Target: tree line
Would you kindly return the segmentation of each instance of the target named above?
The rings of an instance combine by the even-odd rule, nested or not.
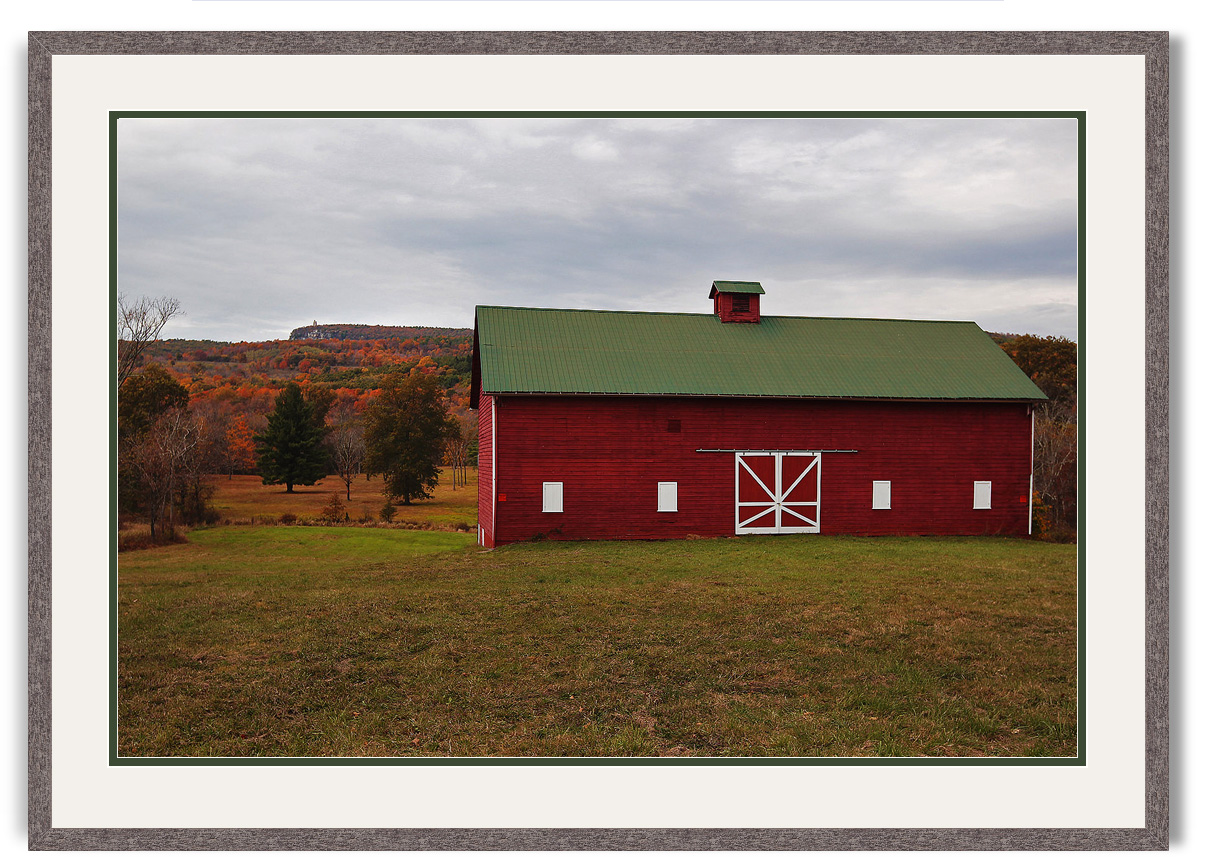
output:
[[[344,482],[346,499],[351,500],[353,485],[361,478],[379,478],[391,509],[397,500],[404,505],[432,497],[442,464],[452,465],[454,485],[467,482],[466,467],[476,461],[476,437],[469,422],[450,414],[447,393],[439,376],[417,367],[384,375],[372,395],[310,383],[287,382],[264,413],[231,413],[215,402],[192,400],[189,389],[159,363],[143,363],[147,348],[180,305],[172,299],[129,305],[119,298],[118,481],[121,512],[146,518],[154,540],[173,539],[177,525],[213,521],[217,516],[208,504],[214,490],[206,476],[256,471],[264,484],[284,484],[288,493],[334,473]]]
[[[430,497],[438,481],[440,465],[450,464],[464,484],[464,459],[474,453],[465,440],[472,432],[469,426],[448,413],[441,388],[435,376],[415,372],[390,374],[361,414],[345,404],[332,412],[333,392],[318,386],[305,390],[291,381],[277,397],[264,432],[254,437],[257,468],[265,484],[285,484],[288,494],[295,484],[310,485],[334,470],[344,483],[349,501],[353,482],[361,474],[380,477],[387,500],[401,500],[404,505]],[[329,414],[333,415],[332,424],[325,423]]]
[[[1078,346],[1067,338],[1012,334],[1001,341],[1000,346],[1050,399],[1036,407],[1033,445],[1034,531],[1039,537],[1057,541],[1076,541],[1078,509]]]
[[[378,478],[389,503],[408,504],[431,497],[439,479],[441,465],[451,465],[454,485],[467,483],[467,466],[476,464],[476,437],[472,425],[451,415],[436,377],[418,372],[388,376],[376,396],[360,411],[349,401],[339,401],[330,389],[289,382],[280,390],[258,433],[243,417],[223,418],[202,405],[190,405],[188,391],[160,366],[151,363],[129,376],[119,389],[119,502],[123,513],[144,516],[155,539],[174,537],[175,526],[212,521],[216,516],[208,506],[214,489],[205,476],[253,469],[266,485],[284,485],[288,494],[334,473],[344,482],[346,499],[351,501],[355,482]]]

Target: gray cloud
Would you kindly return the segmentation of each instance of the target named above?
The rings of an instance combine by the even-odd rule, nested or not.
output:
[[[1065,119],[398,119],[124,119],[119,122],[119,282],[125,295],[175,295],[189,314],[171,325],[171,336],[253,340],[279,337],[308,321],[469,326],[475,303],[705,311],[712,279],[756,279],[765,283],[767,313],[973,319],[988,329],[1076,336],[1076,124]]]

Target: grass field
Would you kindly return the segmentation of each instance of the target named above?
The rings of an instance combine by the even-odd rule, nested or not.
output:
[[[285,485],[263,485],[260,475],[218,475],[205,479],[216,488],[211,504],[221,520],[236,523],[278,521],[284,513],[303,518],[318,518],[333,493],[338,493],[352,522],[368,515],[375,520],[385,501],[381,491],[381,479],[376,477],[367,483],[361,475],[352,485],[352,501],[345,500],[345,485],[338,476],[327,476],[312,486],[295,486],[293,493],[285,493]],[[399,504],[395,522],[429,523],[435,527],[450,528],[458,524],[473,526],[477,524],[477,469],[468,469],[469,485],[459,485],[455,491],[451,483],[451,469],[441,469],[440,481],[431,498],[406,506]]]
[[[193,531],[188,544],[121,554],[119,569],[119,754],[123,756],[338,756],[523,755],[756,756],[1069,756],[1076,751],[1076,548],[1009,539],[782,537],[674,541],[522,544],[487,552],[473,546],[474,535],[358,528],[232,526]]]

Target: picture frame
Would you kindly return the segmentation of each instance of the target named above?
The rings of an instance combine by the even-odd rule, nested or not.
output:
[[[170,33],[33,32],[29,42],[29,845],[41,849],[412,850],[786,850],[971,849],[988,850],[1164,849],[1169,843],[1168,670],[1168,226],[1168,37],[1166,33],[858,32],[808,33],[683,32],[679,33],[572,32],[558,33],[340,33],[336,32]],[[856,814],[846,826],[797,828],[692,826],[642,827],[290,827],[76,826],[55,824],[52,676],[54,634],[52,416],[55,355],[54,300],[82,290],[78,285],[52,287],[52,202],[66,193],[54,186],[55,59],[189,57],[194,58],[337,56],[358,57],[627,57],[824,56],[949,58],[991,56],[1061,57],[1122,56],[1143,58],[1143,117],[1136,118],[1144,137],[1144,557],[1144,745],[1140,790],[1131,792],[1143,800],[1143,826],[862,826]]]

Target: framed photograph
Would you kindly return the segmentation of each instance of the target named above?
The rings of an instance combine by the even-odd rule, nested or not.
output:
[[[1168,40],[1166,33],[317,33],[41,33],[30,33],[30,847],[36,849],[1165,849],[1168,844],[1167,370]]]

